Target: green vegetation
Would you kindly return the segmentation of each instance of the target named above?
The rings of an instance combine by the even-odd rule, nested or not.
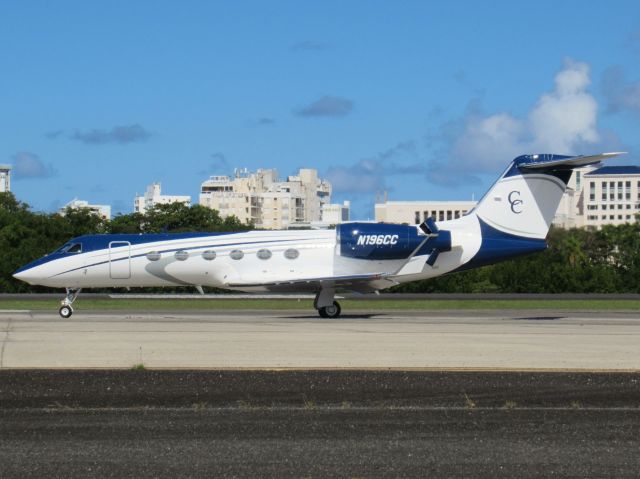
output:
[[[640,300],[615,299],[591,300],[560,299],[543,301],[535,299],[500,299],[496,300],[472,299],[402,299],[354,299],[340,300],[343,310],[350,312],[360,311],[393,310],[408,310],[427,311],[461,309],[459,310],[518,309],[543,310],[547,309],[580,311],[597,310],[640,310]],[[120,311],[124,310],[141,311],[164,311],[181,310],[206,311],[247,309],[252,310],[298,310],[313,311],[312,300],[278,299],[114,299],[99,299],[85,298],[81,297],[75,305],[78,311]],[[0,310],[56,310],[59,302],[54,299],[48,300],[26,300],[0,299]]]
[[[640,223],[619,226],[608,226],[599,231],[551,229],[548,238],[549,248],[544,252],[482,268],[406,284],[393,288],[390,292],[444,293],[640,293]],[[52,291],[15,280],[11,275],[19,267],[54,250],[73,237],[94,233],[138,233],[204,231],[239,231],[249,229],[251,225],[242,224],[236,217],[222,219],[217,211],[198,205],[188,207],[182,204],[158,205],[143,215],[137,213],[117,216],[112,221],[105,221],[84,210],[69,210],[65,216],[32,212],[27,204],[16,201],[11,193],[0,193],[0,293]],[[179,307],[216,308],[197,301],[191,305],[185,302]],[[408,303],[419,309],[424,306],[404,301],[398,305],[389,307],[406,309]],[[291,307],[307,308],[304,302]],[[466,308],[469,303],[465,302],[455,307]],[[439,307],[429,300],[429,308]]]

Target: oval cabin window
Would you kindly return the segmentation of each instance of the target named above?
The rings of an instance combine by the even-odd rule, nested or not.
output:
[[[162,255],[158,252],[156,251],[152,251],[148,253],[147,254],[146,256],[149,261],[156,261],[160,260],[161,256]]]
[[[230,252],[230,257],[235,260],[239,260],[243,258],[244,255],[243,251],[239,250],[234,250]]]
[[[189,253],[186,251],[182,250],[175,252],[175,258],[180,261],[184,261],[189,257]]]
[[[299,251],[296,249],[290,248],[292,249],[288,249],[284,252],[284,256],[288,259],[292,259],[290,260],[297,259],[299,256]]]
[[[270,250],[266,249],[262,249],[257,252],[257,257],[262,260],[267,260],[271,258],[272,254]]]
[[[216,252],[211,250],[207,250],[202,253],[202,256],[205,260],[210,261],[215,259],[216,257]]]

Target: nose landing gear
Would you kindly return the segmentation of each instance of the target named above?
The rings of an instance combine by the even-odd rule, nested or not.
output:
[[[69,318],[73,313],[72,303],[77,299],[77,297],[82,289],[78,289],[66,288],[66,294],[65,298],[61,302],[61,306],[59,309],[59,313],[61,317],[65,319]]]

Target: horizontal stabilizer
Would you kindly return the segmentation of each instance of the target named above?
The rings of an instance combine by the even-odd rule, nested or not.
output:
[[[612,158],[627,153],[625,152],[611,152],[594,155],[569,157],[571,156],[547,155],[527,155],[526,159],[517,165],[519,168],[528,169],[544,169],[567,168],[574,168],[594,164],[606,159]]]
[[[432,217],[428,217],[424,222],[419,225],[420,230],[426,235],[430,235],[432,236],[437,235],[439,231],[435,221]]]

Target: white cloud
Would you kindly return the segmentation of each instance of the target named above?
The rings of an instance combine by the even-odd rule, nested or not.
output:
[[[575,62],[571,60],[567,60],[563,69],[556,76],[555,81],[556,87],[554,91],[542,95],[537,104],[529,116],[529,125],[533,138],[532,148],[553,153],[576,153],[575,148],[586,143],[596,143],[600,138],[596,127],[597,115],[597,103],[594,98],[587,90],[590,84],[589,67],[586,63]]]
[[[588,64],[567,59],[555,78],[554,90],[542,94],[528,114],[518,117],[502,111],[491,115],[484,114],[472,103],[463,119],[441,126],[440,138],[445,143],[438,160],[433,161],[428,175],[431,181],[439,183],[470,181],[475,175],[497,171],[510,159],[521,154],[540,153],[576,154],[600,141],[601,136],[597,128],[597,102],[588,90],[590,83],[590,69]]]

